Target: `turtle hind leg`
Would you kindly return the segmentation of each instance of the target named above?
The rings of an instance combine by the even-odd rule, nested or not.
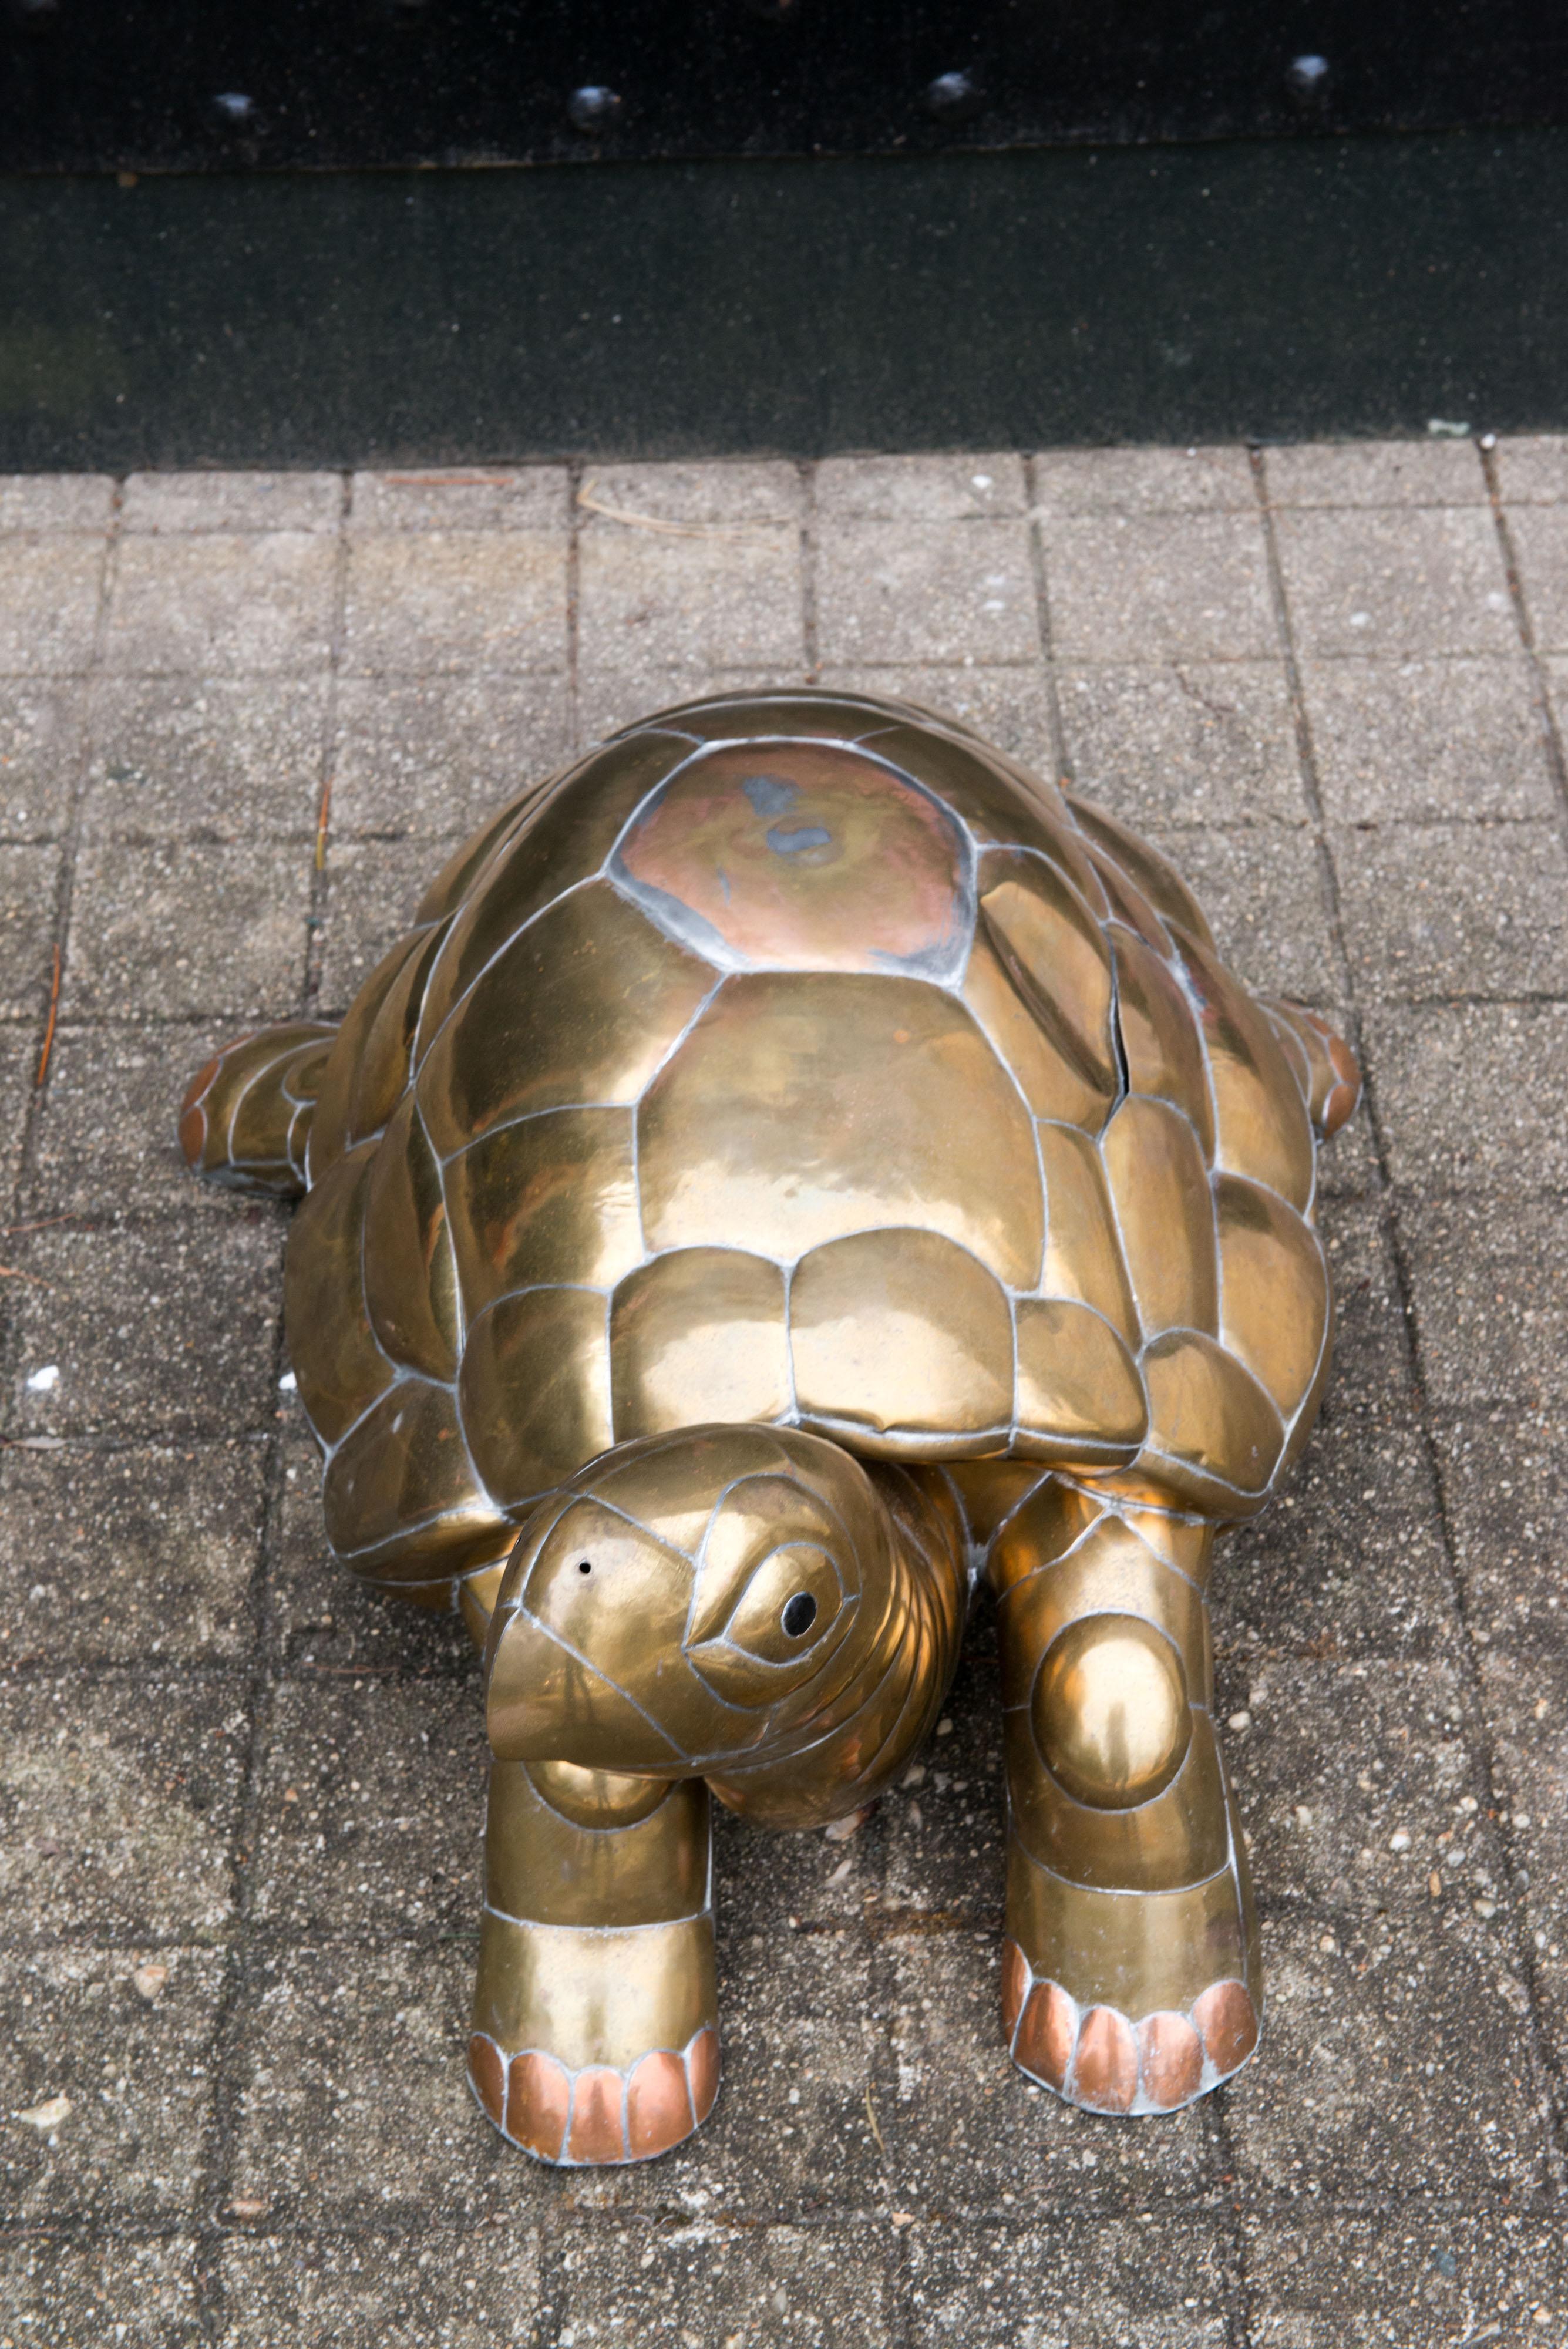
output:
[[[1010,2049],[1020,2068],[1075,2105],[1106,2114],[1170,2113],[1219,2084],[1246,2063],[1258,2041],[1262,1982],[1243,1840],[1213,1732],[1211,1651],[1202,1584],[1212,1538],[1209,1526],[1141,1511],[1124,1516],[1083,1491],[1044,1488],[1004,1524],[992,1552],[992,1575],[998,1592],[1009,1805],[1007,1912],[1002,2002]]]
[[[306,1151],[316,1100],[337,1029],[324,1023],[298,1020],[254,1032],[224,1048],[197,1072],[186,1092],[179,1125],[180,1143],[188,1166],[204,1179],[222,1185],[283,1197],[298,1197],[306,1190]]]
[[[509,2140],[551,2165],[607,2166],[650,2158],[674,2147],[707,2118],[718,2087],[717,1995],[710,1888],[709,1795],[700,1779],[665,1783],[554,1763],[493,1762],[485,1850],[485,1902],[468,2056],[470,2084],[489,2118]]]
[[[1331,1139],[1349,1119],[1359,1099],[1362,1082],[1359,1067],[1349,1044],[1321,1014],[1287,998],[1261,999],[1301,1082],[1312,1121],[1323,1140]]]

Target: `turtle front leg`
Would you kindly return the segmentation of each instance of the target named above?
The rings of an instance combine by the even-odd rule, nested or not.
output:
[[[469,2051],[469,2076],[482,2106],[504,2136],[544,2161],[570,2165],[610,2165],[651,2158],[677,2145],[708,2116],[717,2091],[719,2067],[714,1945],[710,1890],[710,1797],[702,1781],[660,1782],[566,1764],[492,1761],[485,1854],[485,1905]]]
[[[1202,1582],[1212,1537],[1209,1528],[1145,1511],[1115,1512],[1096,1496],[1052,1481],[1002,1526],[991,1557],[999,1606],[1009,1799],[1009,1846],[1002,2014],[1013,2058],[1027,2074],[1086,2109],[1122,2114],[1175,2110],[1225,2079],[1249,2058],[1257,2042],[1262,1993],[1256,1929],[1241,1834],[1220,1760],[1212,1719],[1212,1655]]]

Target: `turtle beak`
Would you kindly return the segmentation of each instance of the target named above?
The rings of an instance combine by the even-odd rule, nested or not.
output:
[[[687,1775],[690,1761],[657,1722],[608,1677],[515,1605],[497,1609],[486,1651],[486,1726],[493,1751],[502,1760],[572,1762],[585,1767],[654,1775]]]
[[[691,1562],[589,1496],[578,1496],[524,1531],[502,1588],[486,1651],[487,1721],[493,1750],[502,1759],[568,1761],[588,1768],[660,1775],[686,1775],[694,1740],[681,1736],[682,1695],[692,1681],[681,1650],[691,1598]]]

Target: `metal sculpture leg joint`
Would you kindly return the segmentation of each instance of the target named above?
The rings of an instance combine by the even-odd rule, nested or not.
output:
[[[1019,2065],[1070,2101],[1102,2112],[1168,2112],[1215,2085],[1247,2058],[1257,2038],[1257,1942],[1243,1849],[1211,1722],[1212,1650],[1203,1588],[1211,1535],[1207,1527],[1147,1511],[1122,1513],[1090,1493],[1046,1485],[1006,1522],[991,1552],[999,1600],[1009,1798],[1008,1922],[1003,1982],[1004,2020]]]

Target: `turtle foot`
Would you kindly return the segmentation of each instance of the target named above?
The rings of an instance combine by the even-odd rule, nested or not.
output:
[[[543,2161],[562,2166],[611,2166],[654,2158],[686,2139],[707,2117],[716,2097],[719,2075],[718,2033],[706,2025],[680,2051],[652,2050],[623,2070],[600,2065],[572,2070],[549,2053],[529,2049],[508,2055],[493,2038],[476,2032],[469,2042],[468,2069],[471,2086],[488,2117],[507,2139]]]
[[[1195,1998],[1188,2011],[1158,2010],[1134,2021],[1110,2003],[1081,2004],[1055,1981],[1036,1977],[1016,1941],[1004,1943],[1002,1987],[1003,2019],[1012,2059],[1025,2075],[1080,2108],[1104,2114],[1136,2116],[1177,2111],[1235,2075],[1249,2061],[1258,2044],[1261,2022],[1248,1988],[1234,1976],[1215,1982]]]

